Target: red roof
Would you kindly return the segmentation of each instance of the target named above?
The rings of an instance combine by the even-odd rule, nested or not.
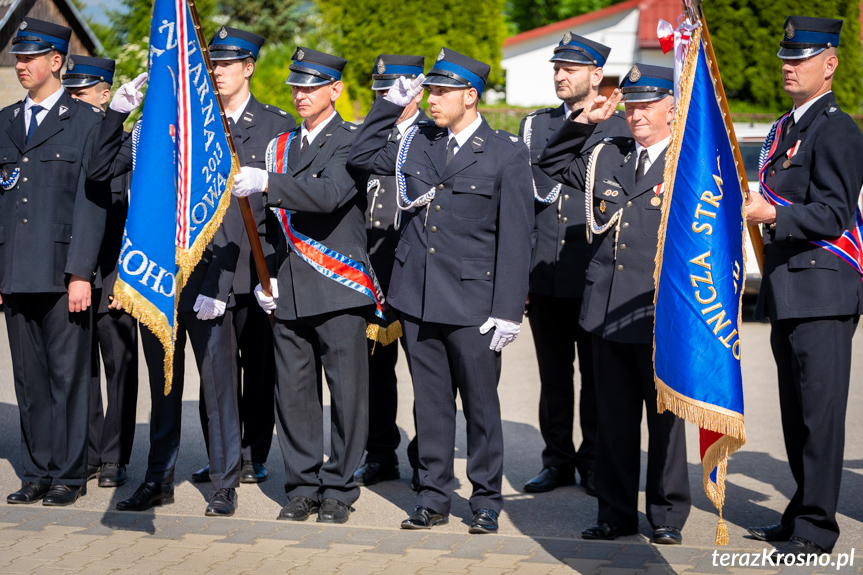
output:
[[[504,41],[504,46],[509,46],[532,40],[545,35],[555,33],[561,33],[584,24],[628,10],[639,9],[639,25],[638,29],[639,47],[644,48],[659,48],[659,42],[656,36],[656,27],[659,19],[664,19],[676,27],[677,18],[683,11],[683,3],[679,0],[628,0],[600,10],[574,17],[558,22],[523,32],[508,38]]]

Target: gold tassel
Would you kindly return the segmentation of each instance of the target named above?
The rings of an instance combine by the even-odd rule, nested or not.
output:
[[[718,545],[724,546],[728,545],[729,541],[729,536],[727,526],[722,517],[721,510],[720,515],[717,526],[715,544]]]
[[[368,323],[366,333],[367,338],[376,342],[378,342],[385,346],[397,341],[402,335],[402,329],[399,321],[395,321],[384,328],[375,323]]]

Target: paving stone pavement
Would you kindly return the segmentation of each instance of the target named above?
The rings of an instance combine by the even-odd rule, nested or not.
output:
[[[506,450],[504,485],[505,506],[499,535],[468,535],[470,482],[466,478],[464,424],[460,416],[456,455],[457,489],[449,525],[422,532],[399,530],[398,524],[412,507],[415,494],[408,488],[409,470],[403,448],[413,431],[410,417],[412,396],[404,361],[400,362],[399,424],[405,441],[400,451],[403,479],[364,488],[347,525],[275,521],[284,502],[284,464],[275,441],[268,460],[270,479],[259,485],[240,485],[238,510],[233,518],[210,518],[202,516],[212,486],[189,482],[190,473],[207,463],[196,409],[198,391],[191,351],[187,355],[183,433],[174,504],[140,514],[114,511],[115,503],[130,496],[144,476],[148,444],[149,397],[145,367],[141,366],[136,438],[126,486],[102,490],[91,481],[88,493],[69,508],[0,504],[0,575],[85,573],[160,574],[263,574],[280,573],[356,575],[386,574],[551,575],[582,573],[605,575],[648,574],[808,574],[863,573],[863,512],[863,444],[858,423],[863,417],[863,388],[857,367],[863,359],[863,339],[856,339],[839,520],[842,534],[829,565],[801,567],[753,566],[774,547],[745,537],[745,526],[775,523],[795,488],[784,455],[773,364],[765,324],[745,323],[742,332],[748,445],[730,460],[724,516],[729,528],[730,546],[714,546],[717,513],[702,492],[696,429],[687,425],[688,451],[693,507],[681,546],[658,546],[650,543],[651,528],[642,514],[639,534],[608,542],[583,541],[577,535],[596,520],[596,502],[577,485],[542,494],[525,494],[521,486],[539,470],[542,442],[537,423],[539,383],[529,327],[505,352],[500,389]],[[0,326],[0,497],[20,486],[20,435],[4,326]],[[854,564],[837,567],[837,561],[847,561],[852,552]],[[642,462],[646,465],[646,432],[644,428]]]

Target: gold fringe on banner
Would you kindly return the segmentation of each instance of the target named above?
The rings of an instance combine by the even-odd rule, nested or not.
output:
[[[732,411],[686,397],[676,392],[655,375],[657,394],[657,410],[661,413],[667,410],[688,422],[723,435],[704,455],[702,459],[704,489],[706,494],[717,509],[719,514],[715,541],[716,545],[727,545],[729,541],[727,528],[722,513],[724,499],[728,457],[746,443],[743,415]],[[661,219],[658,237],[658,249],[655,257],[654,286],[658,288],[662,267],[667,225],[680,152],[685,130],[699,53],[701,49],[702,28],[700,26],[692,31],[691,42],[679,80],[679,90],[672,127],[671,139],[667,149],[664,176],[664,188]],[[742,320],[742,306],[738,305],[738,330]],[[717,472],[717,480],[715,484],[709,478],[714,468]],[[657,290],[654,296],[654,305],[656,304]],[[739,293],[742,300],[743,286]],[[742,231],[745,240],[745,225]],[[654,361],[656,351],[654,339]],[[745,265],[745,249],[743,259]]]
[[[165,382],[164,391],[166,397],[171,391],[173,374],[174,342],[176,338],[176,311],[174,311],[174,329],[170,328],[167,317],[162,312],[146,299],[131,286],[118,277],[115,282],[113,294],[115,299],[123,306],[124,310],[135,318],[155,335],[162,344],[165,352],[164,363]]]

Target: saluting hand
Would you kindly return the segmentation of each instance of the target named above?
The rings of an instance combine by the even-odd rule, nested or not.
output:
[[[588,123],[597,124],[609,118],[613,115],[621,101],[623,96],[619,90],[615,89],[611,97],[597,96],[588,107],[582,110],[581,116],[585,117]]]
[[[425,79],[424,74],[420,74],[417,78],[410,80],[403,76],[399,77],[383,98],[399,106],[405,107],[409,105],[423,90],[422,84]]]
[[[75,313],[84,311],[91,305],[91,286],[90,282],[76,275],[72,275],[68,285],[69,313]]]
[[[130,113],[142,103],[144,96],[140,90],[148,79],[148,73],[145,72],[136,77],[135,79],[122,85],[116,92],[109,106],[112,110],[126,114]]]

